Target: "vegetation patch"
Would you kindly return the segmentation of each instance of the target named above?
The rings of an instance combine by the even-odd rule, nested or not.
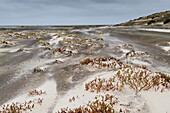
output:
[[[64,108],[57,112],[58,113],[111,113],[126,112],[121,108],[118,109],[114,106],[118,105],[119,101],[117,97],[114,96],[109,94],[104,94],[106,95],[97,95],[94,99],[94,101],[89,101],[86,105],[80,106],[81,107],[70,109],[72,108]]]
[[[150,25],[157,22],[155,20],[151,20],[147,22],[147,25]]]
[[[41,45],[44,46],[49,45],[51,44],[43,40],[41,40],[37,42],[36,45]]]
[[[3,109],[1,110],[0,113],[20,113],[27,112],[25,113],[30,112],[38,105],[41,105],[43,102],[43,98],[38,98],[36,99],[23,102],[13,102],[10,104],[5,104],[1,106],[0,107],[1,108]],[[28,92],[28,96],[34,96],[46,94],[46,91],[38,90],[40,91],[36,90],[33,90]]]
[[[28,95],[33,95],[31,96],[35,95],[39,95],[46,94],[46,91],[39,90],[39,91],[35,89],[30,91],[29,90]]]
[[[170,18],[166,19],[163,23],[165,24],[170,23]]]
[[[118,68],[123,67],[126,65],[118,59],[117,59],[113,57],[100,57],[92,59],[88,58],[81,61],[80,60],[80,64],[85,65],[87,65],[92,66],[92,67],[101,69],[102,68]]]

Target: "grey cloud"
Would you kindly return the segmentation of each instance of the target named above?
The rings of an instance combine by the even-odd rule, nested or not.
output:
[[[118,23],[142,16],[156,12],[167,10],[169,10],[169,6],[170,2],[169,0],[0,0],[0,12],[1,16],[0,21],[1,26],[3,24],[113,24]]]

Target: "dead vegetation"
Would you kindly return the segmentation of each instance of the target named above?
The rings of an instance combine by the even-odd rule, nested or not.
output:
[[[36,31],[38,32],[4,32],[0,34],[0,36],[5,37],[19,38],[22,39],[36,39],[43,38],[48,36],[46,32],[45,34],[44,31],[38,31],[40,32]]]
[[[29,90],[28,95],[33,95],[31,96],[35,95],[39,95],[46,94],[46,91],[39,90],[39,91],[35,89],[30,91]]]
[[[26,102],[13,102],[9,104],[5,104],[1,106],[0,107],[1,108],[3,109],[1,110],[0,113],[16,113],[31,112],[37,105],[41,105],[42,104],[44,99],[42,98],[37,98],[37,99],[25,101]],[[46,91],[38,90],[40,91],[36,90],[33,90],[28,92],[28,96],[34,96],[46,94]]]
[[[81,61],[80,62],[81,65],[87,65],[92,66],[92,67],[101,69],[102,68],[119,68],[125,66],[125,64],[118,59],[117,59],[113,57],[100,57],[92,59],[88,58]]]
[[[72,108],[64,108],[57,112],[58,113],[116,113],[114,112],[119,113],[124,112],[126,111],[121,108],[117,109],[115,107],[119,102],[118,98],[114,96],[109,94],[104,94],[106,95],[97,95],[94,99],[93,101],[89,101],[86,105],[80,106],[81,107],[70,109]]]
[[[11,41],[4,39],[0,39],[0,46],[10,46],[8,47],[16,45],[17,43],[18,42]]]
[[[68,50],[61,48],[57,48],[53,50],[51,54],[51,55],[55,55],[57,53],[64,54],[62,55],[72,56],[76,54],[76,53],[70,50]]]
[[[116,49],[124,48],[128,49],[129,48],[133,48],[133,45],[129,44],[120,44],[115,46],[114,45],[113,50]]]
[[[135,57],[144,56],[148,56],[149,58],[150,54],[147,52],[138,52],[134,50],[132,50],[130,51],[125,54],[126,58],[129,57]]]
[[[85,89],[91,92],[97,92],[97,93],[101,91],[113,91],[113,92],[117,90],[121,91],[125,86],[126,85],[133,89],[136,93],[140,92],[141,91],[146,91],[152,89],[156,91],[160,91],[163,92],[170,89],[170,77],[167,75],[160,72],[155,72],[151,71],[145,67],[141,66],[126,66],[121,68],[116,71],[116,74],[112,74],[114,75],[108,78],[96,78],[93,80],[85,84]]]
[[[46,46],[51,44],[43,40],[39,40],[36,44],[37,45],[39,45]]]

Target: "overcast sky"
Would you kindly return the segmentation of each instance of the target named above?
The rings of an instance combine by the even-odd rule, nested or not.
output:
[[[157,12],[166,11],[166,10],[170,10],[170,0],[0,0],[0,25],[75,25],[79,24],[83,25],[92,24],[114,24],[126,21],[143,16]]]

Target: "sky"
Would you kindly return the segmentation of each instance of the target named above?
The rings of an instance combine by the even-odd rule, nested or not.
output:
[[[158,12],[170,10],[170,0],[0,0],[0,25],[96,25],[111,24],[115,24],[123,22],[143,16]]]

